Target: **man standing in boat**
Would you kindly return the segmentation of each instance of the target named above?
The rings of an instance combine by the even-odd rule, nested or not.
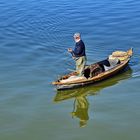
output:
[[[86,63],[86,59],[85,46],[84,42],[81,40],[81,36],[80,33],[75,33],[73,37],[74,37],[75,42],[76,42],[74,50],[71,49],[73,48],[68,48],[68,52],[70,52],[71,53],[73,58],[76,62],[76,71],[80,77],[81,76],[83,75],[83,71],[85,67]]]

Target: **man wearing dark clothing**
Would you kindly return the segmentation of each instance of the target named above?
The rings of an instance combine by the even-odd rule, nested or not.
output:
[[[70,47],[68,50],[68,52],[70,52],[72,54],[73,58],[76,62],[76,71],[80,77],[81,75],[82,77],[83,72],[86,62],[86,58],[85,47],[84,43],[81,39],[81,37],[80,33],[75,33],[74,35],[74,39],[76,43],[75,46],[74,50],[73,51]]]
[[[85,53],[85,46],[82,40],[78,41],[80,42],[76,42],[75,47],[76,48],[72,51],[72,55],[75,57],[79,57],[86,56]]]

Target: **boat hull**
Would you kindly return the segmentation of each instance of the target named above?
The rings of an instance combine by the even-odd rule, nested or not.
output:
[[[126,68],[127,70],[128,64],[129,61],[128,60],[125,64],[118,69],[117,68],[114,70],[110,70],[110,73],[109,71],[105,72],[100,75],[99,75],[91,80],[84,82],[73,83],[69,84],[71,83],[67,84],[61,84],[56,86],[56,89],[59,90],[65,90],[75,88],[81,87],[93,84],[95,84],[104,80],[106,80],[116,75],[125,71]]]

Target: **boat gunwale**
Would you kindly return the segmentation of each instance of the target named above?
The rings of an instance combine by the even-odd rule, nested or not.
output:
[[[128,59],[123,61],[119,64],[112,68],[99,74],[98,75],[88,79],[81,80],[77,80],[65,83],[59,82],[58,82],[54,85],[64,85],[79,84],[84,84],[90,82],[98,81],[104,79],[104,77],[108,76],[109,75],[114,73],[112,72],[121,71],[119,70],[124,69],[122,68],[126,66],[124,65],[127,65],[130,59],[129,57]]]

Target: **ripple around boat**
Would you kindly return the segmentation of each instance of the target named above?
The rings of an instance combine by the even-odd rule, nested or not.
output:
[[[104,60],[90,65],[85,68],[84,72],[84,76],[77,78],[77,77],[71,80],[68,79],[72,76],[76,76],[78,74],[75,72],[71,73],[67,75],[62,76],[61,78],[51,84],[56,85],[57,90],[72,89],[70,88],[82,87],[86,85],[93,84],[94,84],[103,80],[110,78],[115,75],[119,73],[124,71],[127,67],[131,57],[133,55],[133,51],[132,48],[127,51],[122,53],[124,55],[122,56],[115,56],[119,59],[119,63],[114,66],[110,68],[106,66],[106,63],[109,63],[107,58]],[[91,73],[91,68],[96,65],[97,65],[102,69],[101,72],[97,73],[91,77],[90,75]],[[105,70],[104,66],[108,68],[108,70]],[[116,55],[118,52],[119,51],[116,51]],[[114,52],[111,54],[115,54]]]

